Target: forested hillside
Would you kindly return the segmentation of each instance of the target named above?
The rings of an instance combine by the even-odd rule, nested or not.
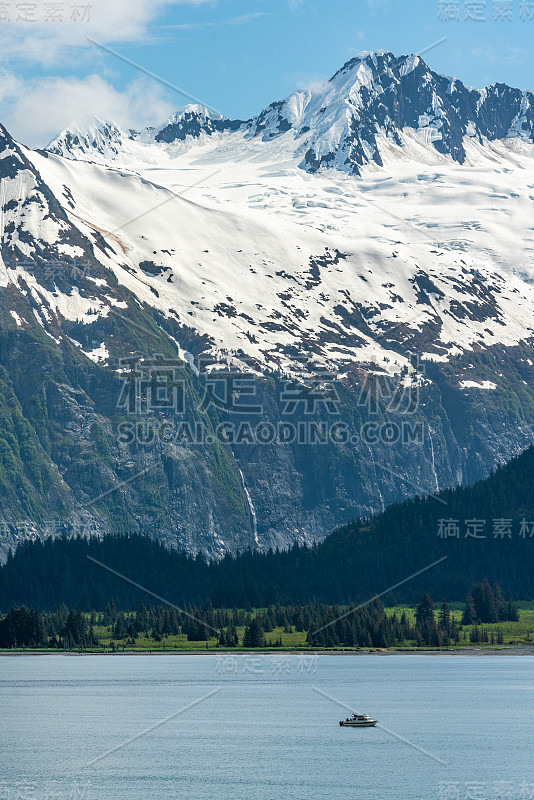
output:
[[[165,549],[160,542],[139,536],[95,540],[77,539],[56,539],[22,544],[0,571],[0,608],[6,610],[15,603],[51,610],[64,603],[70,608],[101,609],[112,599],[120,609],[135,609],[141,600],[150,601],[150,597],[123,578],[134,581],[166,600],[179,605],[212,603],[213,607],[265,607],[272,603],[305,603],[315,599],[327,603],[355,603],[403,582],[386,597],[387,602],[416,602],[423,591],[452,600],[464,600],[472,584],[485,579],[500,584],[505,595],[524,600],[533,599],[534,537],[534,447],[471,488],[463,487],[423,499],[419,498],[394,505],[370,520],[353,522],[330,535],[324,542],[311,548],[294,546],[290,551],[261,553],[248,551],[237,556],[228,556],[217,562]],[[446,560],[430,568],[431,564],[446,556]],[[114,574],[90,558],[111,569]]]

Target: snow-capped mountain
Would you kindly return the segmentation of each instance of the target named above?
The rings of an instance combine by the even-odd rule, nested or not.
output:
[[[513,136],[530,142],[534,139],[534,94],[513,89],[499,83],[482,91],[466,87],[461,81],[434,73],[419,56],[395,58],[390,52],[360,54],[349,62],[317,91],[298,91],[282,103],[274,103],[255,120],[252,129],[254,134],[271,139],[291,129],[299,141],[299,151],[304,153],[304,166],[312,172],[331,166],[360,174],[362,166],[373,161],[381,167],[384,157],[384,140],[400,146],[406,143],[405,129],[414,130],[420,140],[458,163],[464,163],[468,154],[463,139],[470,138],[480,142],[506,139]]]
[[[101,530],[155,530],[165,542],[215,554],[245,546],[264,547],[323,537],[335,525],[400,497],[474,479],[534,440],[534,288],[532,211],[534,180],[532,94],[500,85],[481,91],[432,72],[420,57],[378,52],[356,56],[327,82],[273,104],[251,121],[233,121],[200,106],[187,106],[157,128],[130,132],[102,119],[69,127],[43,151],[29,151],[1,129],[0,168],[3,213],[0,273],[0,380],[11,426],[23,440],[6,439],[19,489],[7,493],[0,515],[7,525],[4,546],[18,536],[17,519],[39,534],[48,516],[70,531],[68,519]],[[256,376],[264,423],[287,422],[287,382],[304,387],[311,374],[335,382],[336,403],[314,405],[313,413],[321,422],[344,421],[351,432],[347,442],[292,441],[173,441],[120,437],[124,372],[155,357],[176,359],[188,401],[183,411],[191,425],[239,421],[239,411],[214,403],[205,417],[206,380],[224,365]],[[363,439],[360,431],[368,422],[402,426],[407,410],[390,402],[400,392],[418,395],[408,418],[424,427],[419,441]],[[308,404],[296,402],[298,422],[309,422]],[[29,447],[36,463],[29,472],[21,452]],[[369,381],[378,385],[376,403],[369,405]],[[203,375],[198,368],[206,360],[220,364]]]
[[[90,156],[96,153],[111,159],[122,152],[127,135],[123,133],[119,127],[113,123],[95,117],[82,124],[73,123],[45,148],[50,152],[65,156],[74,155],[78,157]]]
[[[461,81],[433,72],[418,55],[397,57],[385,51],[360,54],[348,62],[329,80],[311,89],[297,91],[285,100],[275,102],[250,121],[229,120],[199,105],[188,105],[157,129],[128,134],[132,140],[170,144],[217,133],[239,133],[246,138],[259,137],[266,143],[287,134],[295,157],[301,158],[300,165],[311,172],[333,167],[359,175],[363,166],[373,162],[382,166],[390,144],[401,146],[409,144],[406,131],[415,132],[420,142],[462,164],[468,156],[465,139],[483,143],[514,138],[529,143],[534,142],[534,93],[499,84],[480,90],[465,86]],[[86,136],[80,135],[75,126],[61,134],[47,149],[60,155],[77,157],[88,154],[87,140],[93,140],[93,155],[108,155],[116,137],[116,127],[108,123],[89,126]]]
[[[244,123],[237,121],[231,121],[201,105],[196,104],[187,106],[175,113],[163,124],[155,128],[148,128],[141,132],[130,130],[124,133],[114,122],[94,117],[83,123],[73,123],[47,145],[46,151],[65,157],[88,158],[94,157],[112,160],[127,151],[129,142],[170,144],[200,138],[204,135],[239,130]]]
[[[243,123],[229,120],[218,114],[200,105],[190,105],[171,116],[165,124],[156,130],[150,132],[155,142],[168,144],[178,141],[185,141],[188,137],[199,138],[204,134],[210,135],[217,132],[234,131],[239,129]]]

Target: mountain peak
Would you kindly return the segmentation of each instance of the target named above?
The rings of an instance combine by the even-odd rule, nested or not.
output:
[[[81,157],[97,153],[101,155],[116,155],[120,150],[126,134],[113,122],[96,116],[89,116],[83,120],[71,123],[48,144],[46,148],[49,152],[69,158],[76,157]]]
[[[159,143],[171,144],[178,141],[184,141],[189,138],[197,139],[204,135],[211,135],[218,132],[220,133],[229,130],[236,130],[243,124],[240,120],[232,121],[200,104],[189,104],[175,112],[164,125],[157,129],[154,135],[155,141]]]
[[[427,69],[429,69],[422,58],[417,54],[402,55],[397,57],[392,52],[384,50],[375,50],[373,51],[361,51],[343,65],[334,75],[330,81],[334,81],[341,76],[363,65],[372,68],[376,78],[384,75],[407,74],[420,65]]]
[[[201,104],[187,104],[187,105],[176,110],[167,121],[169,123],[177,121],[184,118],[184,117],[195,116],[205,119],[218,120],[222,120],[226,118],[221,114],[216,112]]]

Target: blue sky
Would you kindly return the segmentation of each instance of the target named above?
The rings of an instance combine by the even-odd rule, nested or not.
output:
[[[179,7],[168,11],[153,30],[161,39],[160,43],[143,47],[130,46],[121,51],[172,80],[187,84],[190,91],[232,116],[249,116],[273,100],[284,97],[296,88],[330,76],[347,60],[360,50],[387,49],[397,54],[417,52],[446,36],[447,40],[424,56],[433,69],[458,76],[473,85],[481,86],[498,80],[531,89],[533,81],[532,45],[534,37],[534,20],[521,22],[519,16],[520,2],[516,2],[516,12],[512,22],[494,22],[489,12],[490,21],[439,21],[439,3],[434,0],[407,3],[400,0],[371,3],[353,0],[304,0],[293,8],[284,0],[246,3],[229,0],[213,6],[190,8]],[[264,14],[241,24],[229,24],[230,20],[255,13]],[[198,23],[199,28],[185,29],[164,27]]]
[[[91,9],[81,0],[71,20],[73,0],[64,0],[64,19],[44,22],[44,0],[34,3],[34,21],[17,20],[17,0],[11,0],[11,20],[0,21],[0,49],[3,74],[0,83],[0,118],[16,137],[32,145],[43,144],[60,129],[87,113],[116,118],[121,125],[155,124],[189,101],[87,41],[88,36],[162,77],[230,117],[248,118],[272,101],[286,96],[293,90],[330,76],[347,60],[360,50],[387,49],[397,54],[418,52],[447,36],[447,40],[423,55],[434,70],[457,76],[470,85],[481,86],[500,81],[524,88],[534,88],[534,67],[531,52],[534,33],[534,1],[514,0],[418,0],[408,3],[401,0],[221,0],[183,0],[93,0]],[[478,13],[485,21],[465,19]],[[439,19],[448,15],[459,19]]]

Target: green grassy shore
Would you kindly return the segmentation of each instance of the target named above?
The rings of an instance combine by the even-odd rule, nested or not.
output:
[[[459,643],[452,642],[446,647],[433,648],[428,646],[416,647],[412,641],[406,641],[387,648],[388,652],[455,650],[506,647],[517,645],[534,646],[534,602],[517,604],[519,611],[519,621],[511,622],[487,623],[479,627],[487,633],[488,641],[472,643],[469,634],[472,627],[466,626],[462,629]],[[128,639],[118,640],[113,638],[111,626],[100,626],[96,625],[93,630],[99,641],[99,647],[88,648],[83,651],[88,653],[117,652],[137,652],[141,653],[172,652],[197,652],[201,651],[222,652],[246,652],[249,648],[243,647],[244,627],[237,627],[239,646],[232,648],[219,645],[215,636],[204,642],[190,641],[185,634],[169,635],[159,641],[142,635],[137,636],[134,643]],[[335,647],[325,648],[308,646],[306,639],[306,632],[293,630],[288,631],[280,626],[265,635],[265,646],[256,651],[282,651],[287,652],[308,650],[315,652],[377,652],[378,648]],[[385,609],[387,614],[400,616],[404,612],[412,624],[415,620],[415,606],[396,606]],[[0,653],[30,652],[49,653],[64,653],[65,649],[38,648],[20,648],[0,651]],[[462,615],[462,603],[452,604],[451,615],[460,623]],[[70,652],[80,652],[80,648],[74,646]],[[498,645],[499,633],[503,636]]]

